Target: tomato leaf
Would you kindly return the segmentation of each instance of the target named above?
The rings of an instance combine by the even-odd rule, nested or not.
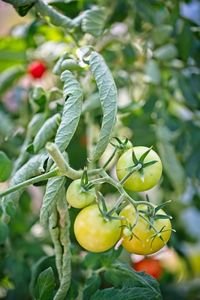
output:
[[[55,115],[46,120],[42,127],[39,130],[35,137],[32,145],[29,145],[28,149],[30,152],[31,146],[32,146],[35,153],[36,153],[44,147],[47,142],[52,140],[56,133],[60,122],[60,114],[55,114]]]
[[[6,181],[10,176],[11,175],[12,167],[12,163],[11,161],[4,152],[0,151],[0,182]]]
[[[83,32],[85,32],[89,33],[94,36],[97,37],[102,34],[104,28],[106,15],[105,11],[103,8],[95,7],[91,9],[84,12],[84,16],[81,25]]]
[[[23,74],[24,76],[25,70],[20,66],[15,66],[5,70],[2,74],[1,72],[0,79],[0,95],[2,94],[9,88],[13,85],[15,81],[19,79]]]
[[[92,274],[92,276],[86,281],[85,286],[83,292],[83,300],[87,300],[90,299],[90,298],[96,291],[100,286],[101,282],[101,280],[98,274]]]
[[[36,155],[33,157],[17,171],[10,181],[10,186],[13,186],[18,184],[26,180],[36,176],[39,175],[44,172],[44,164],[48,156],[44,151],[43,153]],[[12,203],[13,210],[19,199],[23,191],[22,189],[17,191],[16,191],[6,196],[2,199],[2,206],[4,210],[4,212],[6,212],[10,202],[11,203]]]
[[[90,159],[94,161],[98,160],[104,152],[109,142],[110,137],[114,126],[116,121],[117,105],[117,91],[116,86],[111,73],[101,55],[93,51],[90,56],[89,64],[92,73],[96,81],[97,86],[99,90],[99,94],[103,112],[103,117],[101,129],[97,144],[93,154]]]
[[[43,203],[40,212],[40,220],[42,224],[47,225],[48,223],[49,216],[50,216],[56,204],[57,199],[58,199],[61,192],[62,192],[62,188],[66,182],[65,177],[56,177],[48,180],[46,188],[46,191],[43,199]]]
[[[83,96],[81,86],[71,72],[66,70],[61,75],[61,80],[64,81],[64,88],[63,93],[65,101],[61,122],[58,128],[57,133],[55,138],[55,142],[61,152],[65,151],[69,144],[75,132],[78,125],[81,114],[82,102]]]
[[[36,286],[36,299],[39,300],[48,300],[53,299],[53,292],[55,284],[55,280],[53,271],[51,267],[49,267],[49,268],[45,270],[39,275]]]
[[[53,256],[43,256],[45,257],[41,257],[33,266],[31,270],[31,281],[29,286],[31,293],[34,299],[36,296],[36,289],[35,289],[37,281],[39,274],[45,270],[46,269],[50,267],[53,269],[53,272],[56,272],[55,259],[55,257]]]
[[[153,300],[157,299],[161,299],[161,296],[159,286],[157,281],[152,277],[142,272],[136,272],[131,268],[128,266],[124,264],[119,263],[115,263],[111,268],[106,271],[104,275],[107,282],[118,288],[118,292],[123,292],[127,293],[127,297],[131,295],[130,293],[132,288],[132,297],[137,294],[141,296],[134,299],[149,299]],[[105,294],[109,295],[110,291],[108,294],[104,290]],[[97,296],[99,294],[100,296],[100,292],[97,292]],[[94,297],[90,299],[99,299]],[[135,298],[127,298],[131,300]]]
[[[175,149],[168,139],[169,133],[168,129],[165,127],[158,126],[157,129],[157,135],[159,140],[158,145],[159,153],[161,157],[164,168],[165,171],[172,185],[178,193],[182,193],[184,191],[185,187],[185,175],[184,170],[181,164],[176,155]]]

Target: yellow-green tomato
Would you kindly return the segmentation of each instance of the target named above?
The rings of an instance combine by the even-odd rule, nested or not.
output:
[[[81,179],[76,179],[78,180],[74,180],[69,186],[66,193],[66,198],[68,202],[72,207],[77,208],[83,208],[89,205],[95,201],[96,197],[95,189],[93,188],[87,191],[84,190],[81,186]]]
[[[74,227],[74,232],[77,240],[80,245],[85,249],[91,252],[103,252],[109,249],[114,246],[120,237],[121,231],[121,221],[115,219],[109,220],[105,220],[100,211],[97,205],[90,205],[80,211],[75,220]]]
[[[158,182],[161,176],[162,172],[162,164],[160,159],[158,155],[154,150],[150,150],[150,151],[144,160],[143,164],[147,163],[151,161],[157,161],[153,164],[143,168],[143,177],[139,171],[134,172],[125,182],[123,186],[130,191],[134,191],[139,192],[148,190],[155,186]],[[141,157],[149,148],[141,146],[137,146],[139,147],[134,147],[125,152],[119,159],[117,163],[116,170],[118,179],[121,180],[128,174],[134,164],[132,157],[133,150],[138,161]]]
[[[171,223],[169,219],[154,219],[153,224],[154,230],[146,220],[139,216],[137,222],[135,226],[132,230],[132,235],[127,234],[127,230],[122,229],[122,233],[123,241],[122,245],[128,252],[141,255],[146,255],[154,253],[158,251],[165,246],[169,239],[171,235]],[[135,224],[136,219],[136,213],[135,209],[132,205],[128,205],[120,212],[120,216],[126,218],[122,221],[122,225],[127,225],[127,226]],[[146,210],[147,206],[143,205],[139,205],[137,210]],[[161,209],[156,213],[159,215],[166,215],[166,213]],[[156,236],[154,228],[158,232],[163,228],[160,234],[161,238],[157,234]],[[148,218],[144,215],[143,215],[146,219]]]

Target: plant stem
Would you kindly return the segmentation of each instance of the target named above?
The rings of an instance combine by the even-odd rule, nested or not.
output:
[[[109,158],[105,163],[103,166],[103,169],[107,169],[106,168],[112,160],[114,157],[117,151],[117,147],[116,147]]]
[[[34,177],[16,185],[7,189],[6,191],[0,193],[0,198],[18,190],[19,190],[35,183],[48,179],[52,177],[61,176],[58,173],[58,168],[55,169],[47,173]]]
[[[140,163],[139,163],[134,167],[133,167],[131,171],[124,177],[122,179],[120,182],[121,185],[123,185],[130,176],[135,172],[141,169],[142,168],[142,164]]]

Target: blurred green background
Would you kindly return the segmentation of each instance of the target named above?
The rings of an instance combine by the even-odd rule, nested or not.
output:
[[[49,105],[51,112],[59,109],[60,97],[54,89],[61,86],[56,76],[52,74],[53,67],[58,58],[65,52],[75,57],[77,47],[90,44],[102,54],[111,70],[117,85],[119,96],[118,107],[119,114],[114,134],[122,138],[127,137],[136,145],[153,146],[160,154],[164,167],[164,171],[161,184],[148,192],[152,202],[159,203],[172,199],[166,210],[173,216],[172,224],[176,231],[173,235],[167,249],[157,256],[161,261],[164,271],[160,281],[164,299],[185,299],[195,300],[200,299],[200,96],[200,1],[189,1],[123,0],[109,1],[105,0],[93,1],[86,0],[78,1],[62,1],[57,0],[48,2],[62,13],[72,18],[93,5],[105,7],[101,22],[100,35],[87,32],[75,31],[73,36],[62,28],[52,26],[37,17],[33,9],[25,18],[20,18],[10,4],[0,2],[0,142],[0,149],[6,153],[13,163],[18,158],[25,136],[28,123],[34,114],[43,111],[44,103],[32,96],[31,92],[35,86],[41,86],[51,94]],[[9,240],[5,234],[5,230],[0,228],[0,299],[31,299],[30,292],[31,268],[41,257],[53,255],[52,245],[47,232],[40,226],[38,218],[44,187],[31,186],[21,197],[19,209],[9,225]],[[85,166],[87,155],[87,141],[92,137],[84,116],[69,149],[70,162],[77,169]],[[26,72],[29,62],[40,59],[46,64],[47,70],[41,79],[35,80]],[[85,92],[85,101],[90,101],[96,92],[94,83],[80,72],[79,78]],[[94,101],[95,105],[88,108],[93,124],[92,130],[94,135],[98,132],[98,125],[101,119],[101,111],[98,104]],[[106,186],[103,192],[114,198],[113,190]],[[121,259],[128,262],[137,258],[128,256],[125,252]],[[8,182],[0,183],[0,190],[7,189]],[[142,193],[133,196],[139,199],[145,197]],[[71,210],[72,219],[76,211]],[[110,171],[115,175],[114,166]]]

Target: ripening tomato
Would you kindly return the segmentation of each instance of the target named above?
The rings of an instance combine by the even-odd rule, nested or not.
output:
[[[74,180],[69,186],[66,193],[66,198],[68,202],[72,207],[77,208],[83,208],[89,205],[93,202],[95,201],[96,197],[95,189],[93,188],[89,189],[91,190],[85,191],[81,186],[81,179],[76,179],[78,180]]]
[[[143,175],[138,171],[134,172],[125,182],[123,185],[127,190],[139,192],[145,191],[151,188],[157,184],[160,179],[162,172],[162,164],[160,159],[158,155],[152,148],[144,160],[143,165],[152,161],[156,162],[143,168]],[[134,164],[132,157],[133,150],[138,161],[141,157],[149,148],[140,146],[137,147],[134,147],[125,152],[119,159],[117,163],[116,170],[118,179],[121,180],[128,174]]]
[[[127,228],[122,229],[122,235],[124,239],[122,245],[128,252],[142,255],[146,255],[154,253],[163,248],[170,238],[172,229],[170,220],[168,218],[164,219],[164,218],[155,219],[151,222],[153,222],[153,229],[149,224],[144,218],[148,219],[148,217],[142,214],[143,217],[139,216],[137,222],[135,226],[132,230],[132,234],[127,236]],[[126,217],[122,221],[122,225],[128,226],[134,224],[137,218],[136,211],[133,205],[128,205],[120,212],[120,216]],[[148,209],[146,205],[138,205],[138,209],[143,211]],[[161,208],[157,213],[157,215],[162,215],[166,216],[166,214]],[[161,231],[160,234],[156,235],[155,229],[157,232]]]
[[[115,245],[118,240],[120,236],[121,230],[121,221],[117,219],[105,220],[96,204],[88,206],[80,211],[75,220],[74,227],[74,232],[77,240],[80,245],[85,249],[89,251],[98,253],[99,252],[103,252],[109,249]]]
[[[143,271],[148,274],[157,279],[160,279],[163,272],[163,268],[159,260],[154,258],[148,257],[150,258],[145,258],[137,262],[134,262],[133,264],[133,268],[137,271]]]
[[[28,72],[33,78],[37,79],[41,78],[46,70],[46,66],[45,66],[44,62],[40,61],[35,61],[31,62],[28,66]]]

